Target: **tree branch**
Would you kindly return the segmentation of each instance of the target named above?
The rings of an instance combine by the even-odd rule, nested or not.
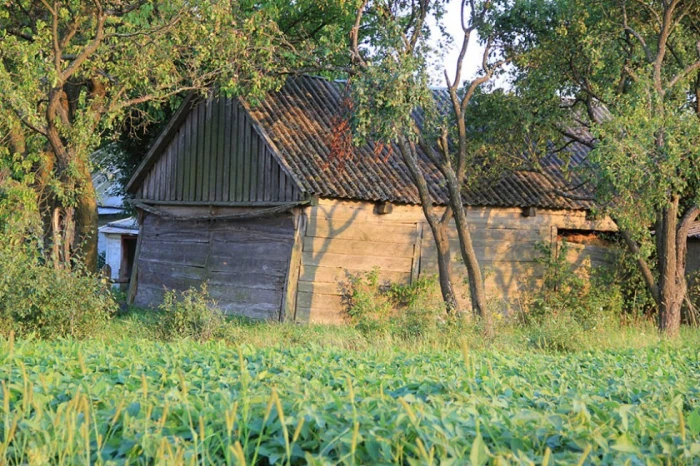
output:
[[[654,59],[653,55],[646,42],[644,38],[635,30],[629,26],[626,6],[626,2],[624,0],[622,1],[623,25],[625,31],[634,36],[638,40],[642,47],[645,53],[648,62],[653,63]]]
[[[104,34],[104,26],[107,16],[103,14],[100,2],[95,2],[98,6],[97,13],[97,23],[95,36],[91,42],[86,46],[83,49],[78,55],[74,61],[72,61],[62,74],[61,79],[63,81],[67,80],[97,49],[103,40]]]
[[[676,75],[668,84],[668,89],[673,88],[680,80],[684,79],[688,76],[695,71],[700,70],[700,60],[687,67],[681,72]]]
[[[359,50],[359,31],[364,12],[369,0],[364,0],[358,9],[356,17],[355,22],[351,31],[351,48],[352,60],[357,63],[360,67],[365,68],[368,66],[362,57]]]
[[[660,297],[659,290],[651,270],[647,262],[641,255],[640,248],[627,231],[623,230],[619,230],[630,251],[634,254],[639,266],[645,282],[657,305],[660,305]]]

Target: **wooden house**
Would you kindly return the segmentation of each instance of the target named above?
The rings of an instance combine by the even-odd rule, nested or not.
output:
[[[396,151],[386,147],[376,157],[377,148],[370,144],[355,148],[354,157],[341,163],[329,156],[337,115],[341,106],[343,85],[315,77],[296,77],[254,107],[241,100],[223,98],[187,99],[166,127],[127,186],[140,213],[140,231],[130,293],[137,306],[158,305],[166,288],[184,289],[207,281],[210,293],[224,311],[252,317],[310,322],[337,322],[342,319],[341,284],[348,274],[369,271],[378,266],[382,279],[406,283],[437,272],[434,244],[408,171]],[[589,232],[613,230],[615,225],[606,220],[597,221],[589,219],[590,204],[555,195],[566,183],[558,168],[560,161],[553,156],[543,173],[511,173],[489,185],[464,192],[474,244],[484,272],[487,293],[495,300],[507,302],[539,275],[537,242],[556,243],[560,237],[587,237]],[[604,263],[609,259],[605,249],[582,240],[569,249],[571,260]],[[439,171],[422,155],[421,168],[428,176],[435,204],[444,205],[447,195]],[[455,283],[463,283],[464,268],[455,257]],[[571,148],[574,161],[582,157],[586,149],[574,143]]]

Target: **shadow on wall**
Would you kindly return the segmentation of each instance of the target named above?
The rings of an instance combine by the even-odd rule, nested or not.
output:
[[[419,206],[396,205],[390,214],[376,214],[373,203],[361,202],[321,200],[319,205],[304,208],[303,214],[306,219],[301,238],[302,243],[295,318],[299,322],[338,323],[343,319],[342,282],[347,280],[347,273],[357,274],[379,268],[381,281],[409,283],[412,277],[424,277],[437,274],[437,263],[434,241]],[[484,274],[487,295],[502,309],[506,308],[509,300],[534,284],[541,283],[544,273],[536,244],[557,241],[557,225],[564,225],[581,230],[592,226],[583,213],[543,212],[536,216],[524,217],[521,209],[491,208],[470,208],[468,212],[473,243]],[[453,282],[457,287],[463,309],[469,309],[468,287],[465,281],[466,269],[462,263],[456,229],[449,231],[453,261]],[[590,262],[602,262],[607,252],[596,245],[585,244],[571,253],[570,261],[580,268]]]
[[[339,205],[331,206],[313,206],[309,208],[302,214],[307,216],[305,227],[302,237],[303,245],[302,249],[301,266],[297,291],[295,321],[300,322],[313,322],[336,323],[342,318],[336,304],[336,298],[340,304],[340,283],[345,269],[341,266],[331,267],[325,266],[324,258],[328,253],[332,243],[343,241],[339,237],[352,226],[360,211],[356,210],[349,218],[343,220],[339,227],[334,224],[334,214]],[[326,227],[319,229],[319,221]]]

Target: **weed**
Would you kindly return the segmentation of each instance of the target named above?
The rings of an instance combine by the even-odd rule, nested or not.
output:
[[[190,338],[200,342],[210,341],[222,330],[225,319],[223,314],[218,308],[215,302],[211,300],[204,283],[199,290],[194,288],[181,292],[174,290],[165,291],[163,302],[159,307],[160,317],[158,324],[159,335],[166,340],[173,340],[179,338]]]

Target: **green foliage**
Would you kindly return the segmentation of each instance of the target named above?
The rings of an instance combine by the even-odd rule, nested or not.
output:
[[[99,334],[117,309],[106,283],[89,274],[82,273],[78,270],[56,269],[40,262],[35,255],[27,254],[16,248],[12,249],[0,247],[0,315],[0,333],[8,333],[13,331],[20,335],[34,334],[39,337],[48,339],[64,337],[84,338]]]
[[[42,229],[35,194],[30,185],[32,178],[27,175],[27,170],[22,166],[2,157],[2,149],[0,146],[0,243],[1,247],[17,247],[28,246],[39,247]]]
[[[541,254],[538,260],[544,271],[541,287],[528,294],[526,298],[526,312],[519,316],[530,331],[530,343],[539,348],[561,351],[571,351],[579,348],[587,332],[618,323],[623,309],[624,299],[620,285],[613,280],[613,275],[609,270],[587,266],[576,267],[567,259],[568,243],[563,240],[555,254],[550,244],[541,242],[537,247]]]
[[[345,288],[343,298],[349,322],[364,334],[388,334],[403,339],[415,339],[434,332],[439,321],[445,319],[444,311],[439,304],[440,300],[436,297],[436,282],[434,278],[427,279],[423,278],[407,285],[392,283],[381,283],[379,279],[379,269],[375,268],[371,272],[349,275]]]
[[[52,258],[67,265],[75,258],[86,261],[87,268],[95,267],[97,218],[91,215],[97,196],[91,183],[92,164],[91,153],[125,133],[140,137],[138,150],[131,146],[115,150],[113,165],[122,169],[122,177],[130,175],[157,127],[189,93],[207,94],[214,88],[226,95],[243,95],[253,104],[266,92],[280,86],[288,75],[301,68],[333,70],[345,61],[346,32],[356,5],[354,0],[303,0],[294,2],[272,1],[184,0],[154,1],[124,0],[40,2],[35,0],[0,1],[0,171],[9,165],[14,173],[18,165],[35,179],[25,185],[32,188],[44,220],[44,240],[74,245]],[[55,214],[56,222],[45,220]]]
[[[679,325],[677,310],[684,295],[674,276],[685,273],[678,268],[676,235],[680,218],[687,216],[690,222],[697,217],[700,195],[700,58],[698,50],[700,31],[696,26],[700,18],[700,3],[694,0],[661,1],[573,0],[523,0],[514,12],[513,31],[509,40],[530,45],[514,62],[514,87],[519,95],[548,104],[538,109],[544,125],[560,130],[559,142],[571,136],[592,148],[581,170],[600,211],[611,216],[629,239],[636,257],[645,261],[650,288],[661,289],[665,299],[658,299],[659,324],[672,335]],[[562,112],[569,112],[568,118],[561,118]],[[570,132],[576,126],[582,131]],[[568,104],[561,105],[562,96]]]
[[[233,346],[215,343],[124,341],[57,342],[0,340],[0,436],[0,462],[11,464],[182,464],[190,461],[200,464],[427,464],[462,464],[470,460],[477,464],[541,464],[549,448],[551,464],[695,464],[700,455],[699,392],[697,381],[697,346],[656,345],[640,350],[595,351],[556,355],[539,352],[451,350],[433,350],[415,346],[399,351],[378,342],[365,351],[309,345],[306,339],[294,345],[276,338],[280,331],[315,333],[317,329],[268,325],[260,328],[268,342],[277,341],[276,347]]]
[[[640,272],[635,255],[628,250],[617,238],[612,239],[617,246],[615,261],[610,270],[608,271],[611,275],[611,280],[615,283],[619,285],[623,301],[623,317],[627,316],[633,319],[641,318],[645,316],[650,316],[654,314],[656,308],[656,304]]]
[[[165,293],[163,302],[159,307],[161,314],[158,322],[160,337],[166,340],[189,338],[201,342],[209,341],[220,332],[225,321],[223,313],[216,306],[210,298],[205,284],[198,290],[194,288],[181,292],[170,290]]]
[[[540,243],[537,247],[541,254],[537,261],[545,269],[541,288],[537,291],[530,314],[533,318],[542,319],[563,314],[569,314],[583,325],[584,329],[590,329],[612,317],[619,317],[622,311],[623,301],[619,285],[612,281],[613,277],[607,268],[584,265],[575,266],[567,258],[568,242],[562,240],[555,254],[548,243]]]

